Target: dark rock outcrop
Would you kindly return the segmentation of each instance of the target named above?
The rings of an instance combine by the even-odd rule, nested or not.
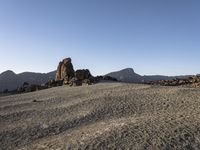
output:
[[[71,58],[65,58],[64,60],[60,62],[57,68],[56,76],[55,80],[57,81],[58,80],[64,80],[64,79],[68,81],[73,78],[75,74],[72,63],[71,62]]]
[[[75,77],[73,78],[68,82],[65,80],[64,79],[64,84],[69,84],[71,86],[80,86],[86,84],[84,85],[89,85],[93,83],[91,79],[93,78],[93,77],[88,69],[84,69],[80,70],[77,70],[75,73]]]
[[[50,80],[49,82],[45,83],[44,87],[49,88],[60,86],[64,85],[63,84],[63,80]]]
[[[200,87],[200,76],[196,75],[198,76],[189,76],[191,77],[180,79],[182,78],[175,78],[171,80],[163,80],[153,81],[149,82],[149,84],[154,85],[171,86],[183,86],[196,87]]]
[[[77,79],[78,80],[90,79],[89,78],[93,75],[91,75],[89,70],[87,69],[83,69],[81,70],[77,70],[76,69],[75,76]]]
[[[32,84],[30,84],[26,82],[24,82],[22,86],[18,88],[18,93],[31,92],[35,91],[40,90],[40,85]]]
[[[74,78],[71,79],[69,83],[70,86],[81,86],[82,84],[82,80],[78,80],[78,79],[74,77]]]
[[[29,85],[29,83],[25,82],[24,81],[23,85],[18,88],[18,92],[20,93],[28,91]]]
[[[36,91],[44,89],[45,89],[49,88],[44,84],[39,85],[35,84],[29,84],[28,82],[24,82],[22,86],[21,86],[17,89],[17,93],[23,93]]]
[[[107,75],[103,76],[98,76],[94,77],[93,81],[94,79],[94,82],[109,81],[115,81],[113,82],[119,81],[115,78]]]

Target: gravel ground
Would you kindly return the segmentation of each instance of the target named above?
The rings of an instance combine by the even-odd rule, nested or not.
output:
[[[29,149],[31,150],[36,149],[42,150],[49,149],[56,149],[60,150],[71,149],[134,149],[138,150],[143,149],[148,149],[152,150],[161,149],[165,150],[174,149],[186,149],[191,150],[196,149],[200,149],[200,88],[172,87],[166,87],[137,84],[109,83],[101,83],[96,85],[77,87],[70,87],[64,86],[30,93],[8,96],[0,97],[0,150]]]

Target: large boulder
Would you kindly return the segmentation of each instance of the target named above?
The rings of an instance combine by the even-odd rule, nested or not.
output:
[[[63,83],[64,84],[66,85],[67,84],[71,86],[78,86],[85,85],[89,85],[93,83],[94,83],[92,79],[94,78],[91,74],[89,70],[87,69],[78,69],[80,70],[76,70],[75,74],[75,78],[74,76],[68,83],[65,79]]]
[[[67,58],[65,59],[59,63],[59,64],[57,68],[56,76],[55,80],[57,81],[58,80],[62,80],[64,79],[69,81],[69,80],[73,78],[75,74],[72,63],[71,62],[71,58]]]
[[[75,76],[77,79],[78,80],[90,79],[89,78],[93,75],[91,75],[89,70],[87,69],[81,69],[83,70],[78,70],[75,72]]]

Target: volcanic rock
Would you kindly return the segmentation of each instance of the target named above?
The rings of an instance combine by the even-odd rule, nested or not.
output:
[[[81,86],[82,84],[82,80],[79,80],[75,77],[71,79],[68,84],[70,85],[68,86]]]
[[[89,79],[92,75],[91,75],[89,70],[87,69],[83,69],[81,70],[77,70],[75,73],[75,77],[79,80]]]
[[[55,80],[58,81],[56,80],[61,80],[66,79],[68,81],[74,77],[74,71],[73,66],[71,62],[71,58],[65,58],[64,60],[60,62],[57,68],[56,76]]]
[[[63,80],[51,80],[44,85],[48,88],[50,88],[60,86],[64,85],[63,84]]]
[[[200,76],[196,75],[198,76],[191,76],[187,78],[181,79],[177,78],[170,80],[163,80],[153,81],[149,82],[149,84],[154,85],[171,86],[183,86],[196,87],[200,87]]]

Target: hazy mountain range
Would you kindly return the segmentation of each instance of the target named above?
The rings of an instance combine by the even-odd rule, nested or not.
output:
[[[0,74],[0,91],[3,91],[4,89],[13,90],[17,88],[23,84],[23,82],[27,82],[31,84],[40,84],[45,83],[50,80],[55,79],[56,71],[54,71],[47,73],[42,73],[26,72],[18,74],[16,74],[12,71],[8,70]],[[175,77],[169,76],[154,75],[148,76],[142,76],[134,72],[135,71],[131,68],[127,68],[122,70],[114,72],[112,72],[105,75],[107,75],[115,78],[119,80],[120,81],[130,83],[141,83],[158,80],[167,80],[172,79],[176,77],[181,78],[187,77],[190,75],[186,76],[173,76]]]
[[[170,80],[176,78],[185,78],[189,76],[191,76],[191,75],[175,76],[171,76],[155,75],[146,75],[142,76],[134,72],[135,71],[131,68],[127,68],[119,71],[113,72],[112,72],[108,74],[107,75],[115,78],[119,80],[120,81],[130,83],[143,83],[151,81],[162,80]]]
[[[51,72],[47,73],[42,73],[26,72],[18,74],[16,74],[12,71],[8,70],[0,74],[0,91],[3,91],[5,89],[13,90],[16,89],[24,83],[22,82],[27,82],[31,84],[39,84],[46,83],[46,82],[55,78],[56,71]]]

